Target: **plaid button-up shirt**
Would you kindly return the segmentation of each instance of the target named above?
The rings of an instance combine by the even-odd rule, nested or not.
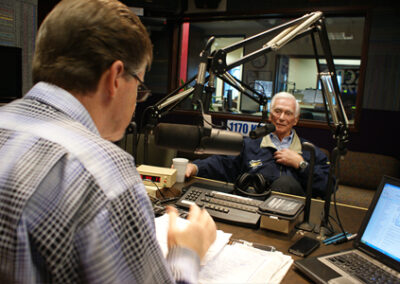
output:
[[[193,251],[178,247],[171,251],[165,260],[156,239],[152,207],[134,163],[133,157],[112,143],[101,138],[98,131],[89,114],[77,99],[63,89],[42,82],[35,85],[25,97],[0,108],[0,274],[22,283],[145,283],[196,282],[199,268],[199,259]]]

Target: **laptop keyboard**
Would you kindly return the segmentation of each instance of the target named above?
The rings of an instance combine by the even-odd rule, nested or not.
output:
[[[366,283],[399,283],[399,279],[384,270],[361,256],[355,253],[348,253],[327,258],[330,262],[339,267],[346,272],[351,275],[357,278]]]

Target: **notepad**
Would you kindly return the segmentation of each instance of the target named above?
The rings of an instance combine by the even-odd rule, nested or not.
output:
[[[206,254],[202,260],[200,265],[205,265],[208,261],[214,258],[225,246],[229,241],[232,234],[226,233],[221,230],[217,230],[216,240],[214,242],[210,247]],[[165,257],[168,253],[167,234],[168,230],[169,218],[168,214],[165,214],[155,219],[156,231],[157,239]],[[179,228],[187,225],[188,221],[180,217],[177,217],[177,224]]]
[[[293,259],[289,256],[277,251],[271,252],[261,250],[241,244],[226,245],[221,252],[201,269],[198,282],[204,284],[229,283],[233,284],[238,283],[280,283],[293,263]]]
[[[222,230],[217,230],[217,236],[215,241],[211,246],[201,263],[201,268],[199,278],[199,283],[203,284],[228,283],[280,283],[293,263],[293,258],[278,251],[273,252],[261,250],[244,244],[236,243],[228,245],[231,234],[223,232]],[[167,214],[155,219],[157,239],[164,254],[166,256],[168,251],[167,242],[167,237],[168,223],[169,219]],[[177,218],[177,222],[178,226],[185,226],[188,221],[182,218]]]

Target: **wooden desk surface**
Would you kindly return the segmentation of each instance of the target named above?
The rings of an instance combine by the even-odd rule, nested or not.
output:
[[[216,222],[217,228],[228,233],[232,233],[232,239],[241,239],[251,242],[274,246],[278,250],[288,255],[288,250],[289,246],[302,236],[307,235],[319,238],[320,236],[314,233],[294,230],[289,235],[264,229],[252,229],[228,224],[220,222]],[[363,219],[367,209],[358,207],[350,206],[343,204],[337,204],[338,213],[345,230],[352,233],[356,233]],[[324,201],[313,199],[311,205],[310,222],[319,226],[324,206]],[[352,247],[352,240],[346,243],[338,245],[331,245],[325,246],[322,242],[320,247],[309,256],[316,256],[345,249]],[[281,283],[309,283],[309,280],[297,272],[292,267],[288,272]],[[207,182],[206,180],[201,180],[194,178],[184,184],[176,184],[172,189],[163,189],[163,196],[168,197],[179,196],[183,187],[196,181]],[[336,218],[336,214],[332,203],[330,209],[331,215]],[[336,233],[340,232],[339,227],[333,222]],[[290,254],[294,260],[301,259],[300,257]]]

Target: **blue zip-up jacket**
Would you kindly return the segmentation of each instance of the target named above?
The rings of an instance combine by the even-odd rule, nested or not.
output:
[[[277,149],[271,140],[269,135],[256,139],[244,138],[242,151],[238,156],[216,155],[200,160],[196,160],[192,163],[197,164],[198,170],[197,176],[234,183],[238,176],[244,173],[261,173],[264,177],[272,182],[281,176],[288,175],[293,177],[300,182],[304,190],[306,190],[309,170],[309,167],[302,172],[294,168],[276,163],[273,154]],[[326,190],[329,172],[329,165],[327,156],[317,147],[315,147],[315,161],[313,179],[313,197],[318,197],[325,198],[325,194]],[[306,151],[302,152],[302,143],[308,141],[300,137],[294,132],[293,140],[289,148],[297,152],[303,156],[304,160],[310,163],[310,152]]]

